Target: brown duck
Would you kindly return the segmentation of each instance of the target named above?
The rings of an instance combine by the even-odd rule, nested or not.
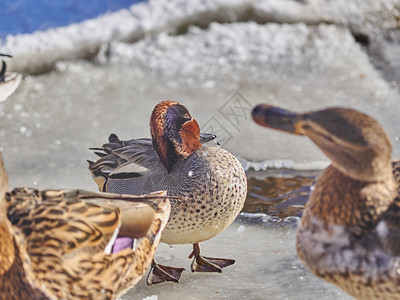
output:
[[[329,158],[333,162],[319,177],[311,196],[305,207],[297,237],[297,251],[300,258],[314,274],[340,287],[355,298],[362,299],[400,299],[400,161],[391,162],[392,150],[388,136],[376,120],[367,115],[351,109],[341,108],[331,108],[299,114],[268,105],[260,105],[253,109],[253,118],[259,125],[309,137]]]
[[[40,190],[28,188],[18,188],[8,192],[8,179],[0,157],[0,299],[117,299],[139,281],[146,269],[150,264],[169,216],[170,208],[169,201],[164,192],[143,196],[118,195],[86,192],[79,190]],[[118,234],[132,238],[134,242],[132,247],[119,251],[114,248],[117,244]]]

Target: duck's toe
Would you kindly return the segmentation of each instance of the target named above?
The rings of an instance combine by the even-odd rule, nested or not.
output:
[[[191,266],[191,271],[194,272],[216,272],[220,273],[222,272],[222,268],[229,266],[235,263],[235,260],[231,259],[216,258],[204,257],[199,255],[194,258],[192,263]]]
[[[153,260],[152,264],[151,269],[147,278],[147,285],[157,284],[160,283],[170,281],[177,283],[178,283],[182,273],[185,269],[183,268],[177,268],[158,264]]]

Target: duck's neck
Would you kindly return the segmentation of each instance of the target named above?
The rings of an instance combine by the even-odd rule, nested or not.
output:
[[[6,272],[11,266],[15,260],[15,256],[14,239],[10,230],[11,224],[7,217],[7,209],[6,194],[8,190],[8,177],[4,167],[3,161],[0,155],[0,276]]]
[[[396,186],[393,177],[386,181],[368,182],[355,180],[347,176],[331,165],[319,177],[314,189],[306,206],[303,215],[302,224],[305,225],[311,221],[313,215],[326,224],[330,224],[361,227],[365,229],[372,228],[375,226],[381,213],[387,209],[395,197],[396,193]]]

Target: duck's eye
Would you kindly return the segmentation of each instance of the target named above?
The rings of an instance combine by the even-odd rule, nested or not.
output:
[[[184,116],[184,118],[189,119],[191,119],[191,117],[187,112]]]

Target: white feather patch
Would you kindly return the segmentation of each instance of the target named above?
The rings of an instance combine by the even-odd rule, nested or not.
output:
[[[120,226],[121,226],[121,222],[120,222],[118,227],[114,232],[109,242],[106,246],[104,252],[109,255],[110,253],[111,255],[112,248],[118,235]]]
[[[379,236],[379,237],[384,238],[387,236],[388,232],[388,228],[385,222],[384,221],[380,221],[377,226],[376,229]]]
[[[123,164],[114,169],[110,174],[110,176],[119,173],[143,173],[148,171],[148,169],[144,167],[133,163],[127,162]]]

